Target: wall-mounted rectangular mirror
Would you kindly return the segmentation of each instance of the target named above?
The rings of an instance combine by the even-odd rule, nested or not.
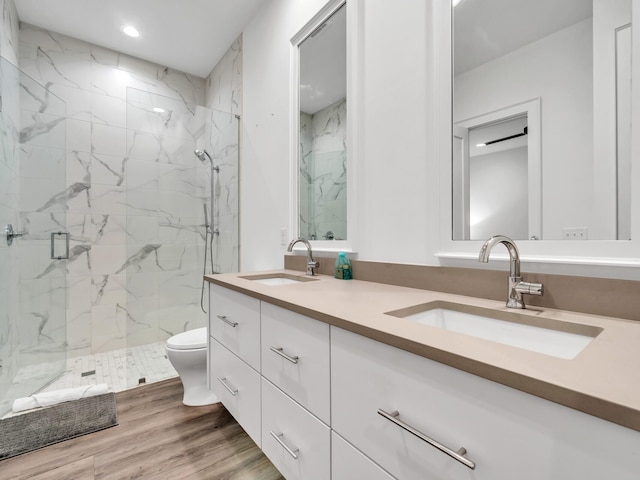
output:
[[[310,240],[347,241],[347,47],[346,4],[342,5],[318,25],[298,44],[299,66],[299,110],[298,187],[298,219],[297,230],[299,235]]]
[[[632,47],[631,30],[632,0],[462,0],[453,9],[453,91],[452,240],[483,240],[494,234],[507,234],[518,240],[631,240],[631,93]],[[533,119],[528,113],[532,105],[538,111]]]

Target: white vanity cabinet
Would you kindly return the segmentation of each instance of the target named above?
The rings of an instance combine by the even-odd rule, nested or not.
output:
[[[260,301],[254,298],[214,284],[210,284],[209,332],[214,338],[256,370],[260,372]]]
[[[332,470],[331,477],[332,480],[393,480],[393,477],[388,474],[354,447],[334,432],[332,432],[331,443],[332,449],[331,466]]]
[[[217,285],[211,285],[209,378],[211,388],[244,429],[288,480],[300,479],[435,480],[603,480],[638,480],[640,476],[640,433],[632,430],[370,339]]]
[[[261,310],[262,334],[261,342],[262,366],[262,375],[297,402],[319,418],[326,424],[330,424],[330,394],[329,325],[291,311],[263,302]]]
[[[286,395],[263,377],[262,382],[262,449],[266,455],[287,480],[330,480],[331,457],[330,444],[330,428]]]
[[[225,407],[254,441],[257,445],[261,446],[261,417],[260,412],[261,406],[260,399],[261,395],[260,376],[256,371],[216,340],[210,337],[209,342],[210,367],[209,374],[210,388],[218,397]]]
[[[604,479],[628,480],[640,478],[640,436],[637,432],[401,350],[332,326],[331,331],[332,429],[398,479],[428,478],[433,479],[531,480]],[[390,420],[398,420],[419,434],[427,436],[454,451],[464,447],[464,457],[475,463],[475,468],[471,469]],[[390,418],[383,417],[379,412],[386,412]]]
[[[259,447],[261,443],[261,431],[260,338],[260,301],[256,299],[210,283],[209,326],[209,387],[218,397],[222,403]]]

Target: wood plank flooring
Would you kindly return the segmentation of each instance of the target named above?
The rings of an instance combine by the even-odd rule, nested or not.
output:
[[[112,480],[135,479],[217,480],[274,480],[283,478],[250,438],[221,404],[201,407],[187,407],[182,404],[182,384],[176,378],[117,393],[118,426],[70,440],[0,462],[0,479],[59,480]]]

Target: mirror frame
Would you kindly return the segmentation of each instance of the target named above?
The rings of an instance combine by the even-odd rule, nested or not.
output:
[[[453,56],[453,19],[451,2],[447,0],[433,0],[434,23],[433,51],[435,66],[434,86],[432,91],[435,110],[437,115],[435,157],[438,166],[440,214],[438,248],[435,256],[442,265],[476,268],[486,268],[486,265],[477,262],[478,254],[483,241],[452,241],[452,164]],[[640,267],[640,192],[632,192],[631,205],[632,220],[631,229],[631,240],[593,240],[581,241],[559,240],[518,241],[517,243],[526,271],[630,279],[638,279],[639,273],[632,267]],[[633,161],[631,184],[640,188],[640,82],[632,82],[632,135],[631,156]],[[632,78],[640,79],[640,35],[634,35],[632,41]],[[632,24],[640,25],[640,0],[632,0]],[[496,251],[492,258],[508,261],[506,252]]]
[[[356,86],[361,41],[358,29],[358,4],[360,0],[330,0],[325,5],[290,41],[290,90],[291,94],[290,111],[290,151],[289,224],[288,231],[291,238],[299,236],[299,194],[300,107],[300,46],[309,35],[339,9],[346,5],[347,70],[346,81],[347,103],[347,131],[346,136],[347,150],[346,157],[347,179],[347,240],[310,240],[314,252],[357,252],[357,208],[358,146],[357,121],[360,102],[358,98]],[[305,248],[298,244],[293,250],[302,250]]]

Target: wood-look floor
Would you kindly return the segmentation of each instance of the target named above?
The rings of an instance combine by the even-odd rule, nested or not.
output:
[[[177,378],[117,393],[118,426],[70,440],[0,462],[0,479],[61,480],[121,480],[125,479],[226,480],[270,480],[283,478],[250,438],[221,404],[201,407],[187,407],[182,404],[182,385]]]

